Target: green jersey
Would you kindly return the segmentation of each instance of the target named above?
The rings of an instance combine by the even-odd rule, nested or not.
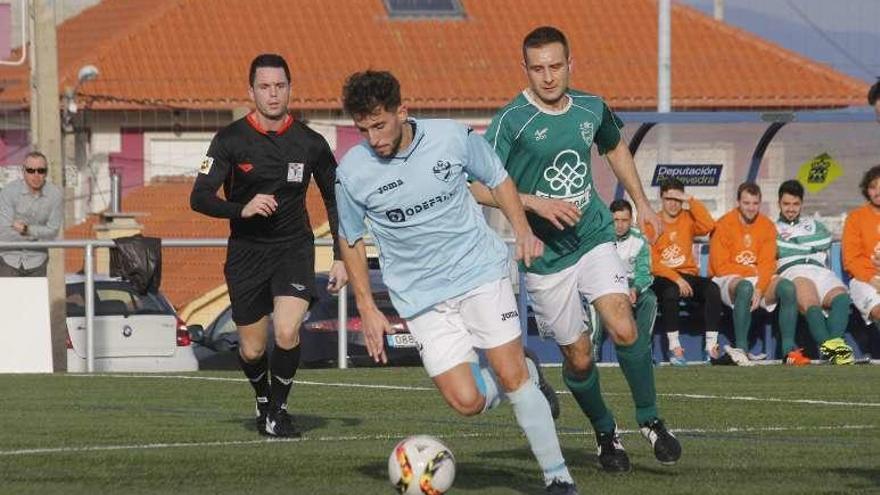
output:
[[[827,268],[826,263],[832,240],[831,232],[823,224],[814,218],[801,216],[792,222],[786,221],[781,215],[776,223],[777,231],[777,273],[781,273],[792,266],[803,264],[809,264]]]
[[[533,214],[526,214],[534,234],[545,243],[544,256],[533,262],[528,271],[540,274],[555,273],[575,264],[585,253],[600,244],[616,241],[610,211],[597,195],[593,185],[591,169],[591,148],[594,142],[600,154],[615,148],[621,139],[620,128],[623,124],[600,97],[570,89],[567,94],[569,101],[563,110],[555,112],[544,109],[537,105],[528,91],[524,91],[496,114],[485,134],[520,192],[546,198],[560,199],[575,204],[582,212],[580,220],[576,225],[560,231],[548,221]]]

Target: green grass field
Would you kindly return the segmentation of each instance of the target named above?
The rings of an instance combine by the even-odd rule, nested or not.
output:
[[[250,388],[237,373],[201,373],[183,376],[0,375],[0,493],[29,494],[65,493],[284,494],[393,494],[386,477],[387,456],[398,439],[413,434],[431,434],[442,438],[456,455],[458,475],[451,494],[542,494],[539,471],[507,405],[477,418],[460,418],[447,407],[420,368],[388,368],[384,369],[300,370],[291,409],[307,433],[301,441],[266,441],[254,432]],[[635,428],[631,399],[619,368],[601,369],[606,398],[616,413],[635,471],[619,477],[597,471],[593,434],[570,395],[562,393],[562,415],[558,422],[564,453],[582,494],[741,493],[880,493],[880,366],[786,368],[781,366],[657,369],[657,383],[661,412],[683,444],[684,456],[676,467],[660,466]],[[549,368],[548,378],[563,391],[559,368]]]

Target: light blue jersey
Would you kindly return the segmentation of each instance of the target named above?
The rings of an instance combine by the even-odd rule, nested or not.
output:
[[[452,120],[409,120],[415,127],[413,140],[409,147],[390,159],[377,156],[366,142],[361,142],[345,155],[337,170],[336,196],[341,234],[351,246],[365,235],[368,221],[372,235],[379,249],[383,280],[389,289],[393,304],[402,317],[409,318],[439,303],[509,274],[509,258],[507,246],[486,223],[480,207],[470,194],[467,181],[468,177],[494,188],[508,177],[499,159],[485,140],[470,129]]]

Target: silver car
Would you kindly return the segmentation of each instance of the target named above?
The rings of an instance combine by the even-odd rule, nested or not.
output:
[[[94,350],[95,354],[95,372],[170,372],[197,371],[198,365],[185,324],[179,318],[171,305],[163,295],[151,293],[139,294],[130,283],[118,278],[96,275],[95,285]],[[81,275],[68,275],[66,279],[67,339],[67,368],[69,372],[86,372],[85,276]]]

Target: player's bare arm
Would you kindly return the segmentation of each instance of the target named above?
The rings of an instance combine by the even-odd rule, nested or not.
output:
[[[662,223],[650,205],[641,184],[633,158],[626,144],[621,139],[615,148],[607,152],[606,157],[611,168],[615,175],[632,199],[638,214],[638,223],[643,232],[650,234],[649,241],[653,243],[662,233]],[[646,230],[647,224],[653,226],[653,233]]]
[[[359,315],[362,321],[362,328],[368,353],[376,362],[387,363],[387,357],[384,345],[384,334],[392,332],[391,326],[384,314],[379,310],[375,303],[370,285],[368,264],[363,240],[359,240],[351,247],[346,240],[340,237],[340,253],[344,262],[351,288],[354,292]]]
[[[512,180],[508,177],[491,191],[495,202],[505,215],[513,227],[516,239],[516,260],[522,259],[526,266],[530,266],[533,259],[540,257],[543,253],[543,243],[534,236],[529,226],[518,194]]]
[[[348,283],[348,275],[343,261],[335,259],[330,268],[327,289],[329,293],[336,294]]]
[[[524,193],[519,193],[519,197],[525,211],[533,213],[545,219],[560,230],[576,225],[581,216],[581,210],[573,204],[559,199],[544,198]],[[488,187],[480,183],[472,183],[471,192],[479,204],[492,207],[498,207]]]

